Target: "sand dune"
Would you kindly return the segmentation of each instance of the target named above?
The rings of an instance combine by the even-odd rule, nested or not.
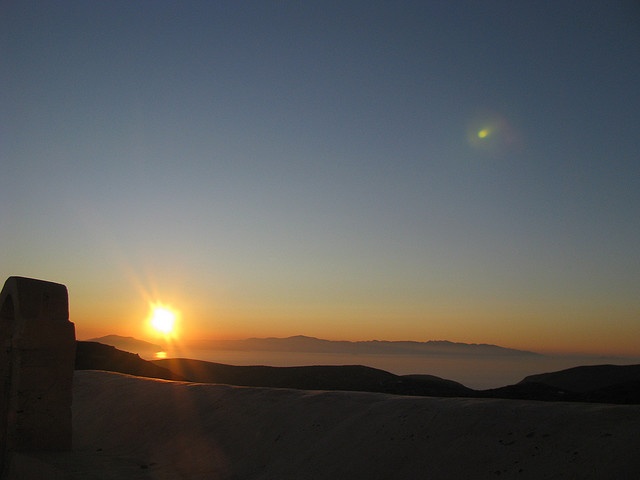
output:
[[[75,375],[73,418],[74,451],[66,454],[18,455],[13,478],[108,479],[415,479],[488,478],[545,479],[635,478],[640,468],[640,458],[637,454],[637,436],[640,429],[640,406],[629,406],[480,399],[409,397],[370,393],[290,390],[163,381],[100,371],[78,371]]]

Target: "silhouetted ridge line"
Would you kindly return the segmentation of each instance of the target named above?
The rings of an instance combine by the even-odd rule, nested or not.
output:
[[[128,337],[116,335],[108,335],[102,337],[86,340],[90,342],[96,342],[107,345],[110,345],[122,350],[129,352],[138,353],[158,352],[163,350],[163,347],[159,345],[137,339],[133,337]]]
[[[614,385],[637,381],[640,381],[640,365],[594,365],[590,366],[579,366],[554,372],[531,375],[524,378],[520,383],[529,383],[533,382],[546,384],[561,389],[581,393],[614,386]]]
[[[361,391],[407,395],[452,396],[469,396],[473,390],[458,383],[433,376],[400,376],[381,370],[360,365],[330,366],[277,367],[265,366],[235,366],[190,359],[161,359],[152,362],[169,370],[190,381],[208,383],[221,383],[234,385],[260,387],[290,388],[312,390],[328,390]]]
[[[171,380],[185,380],[177,374],[150,362],[143,360],[136,354],[131,353],[119,350],[112,346],[103,344],[96,342],[76,341],[76,349],[75,370],[103,370],[129,374],[139,376]]]
[[[489,344],[476,344],[460,343],[443,340],[432,340],[424,342],[410,341],[387,341],[381,340],[359,341],[334,341],[299,335],[283,338],[272,337],[264,338],[251,338],[240,340],[216,340],[203,343],[199,346],[203,348],[222,350],[294,352],[317,353],[352,354],[373,354],[436,355],[521,356],[536,356],[541,354],[533,352],[508,348]]]

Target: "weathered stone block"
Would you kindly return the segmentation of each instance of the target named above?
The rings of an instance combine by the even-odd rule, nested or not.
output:
[[[58,451],[71,449],[71,398],[75,352],[75,327],[69,320],[68,294],[65,285],[22,277],[9,277],[0,293],[0,441],[1,469],[5,469],[10,454],[14,451]]]

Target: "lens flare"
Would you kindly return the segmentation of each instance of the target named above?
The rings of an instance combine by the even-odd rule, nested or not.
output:
[[[477,151],[486,154],[499,157],[505,154],[519,150],[521,146],[521,137],[511,121],[509,121],[502,115],[494,113],[484,113],[479,115],[469,123],[467,133],[467,140],[470,146]]]

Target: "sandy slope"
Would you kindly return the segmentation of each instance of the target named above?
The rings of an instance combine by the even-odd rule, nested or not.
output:
[[[22,478],[27,478],[26,469],[43,471],[46,467],[58,469],[59,477],[48,471],[46,478],[109,479],[377,479],[448,479],[457,478],[580,479],[635,478],[640,468],[637,440],[640,429],[640,406],[624,406],[473,399],[409,397],[353,392],[318,392],[170,382],[95,371],[79,371],[75,373],[74,402],[74,453],[17,457],[16,464]]]

